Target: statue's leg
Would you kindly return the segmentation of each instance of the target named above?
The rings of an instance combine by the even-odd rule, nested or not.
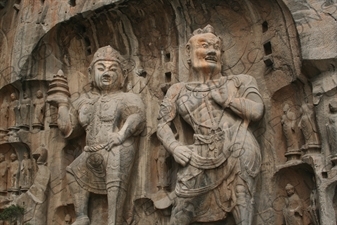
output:
[[[234,217],[236,224],[245,225],[251,225],[252,213],[251,198],[248,192],[247,187],[241,184],[237,184],[235,189],[235,193],[237,198],[236,206],[234,208],[232,213]]]
[[[89,225],[90,221],[88,215],[88,208],[89,192],[81,187],[77,182],[71,173],[67,173],[67,177],[69,189],[71,193],[74,203],[75,210],[76,214],[76,219],[74,223],[71,225]]]
[[[107,191],[108,193],[107,198],[108,196],[108,212],[109,210],[108,219],[108,225],[122,225],[123,223],[123,212],[126,195],[126,191],[120,187],[118,187],[112,186],[114,187],[109,187]]]
[[[194,208],[193,204],[187,204],[185,203],[185,199],[181,198],[177,198],[178,205],[177,203],[176,207],[175,205],[172,211],[170,221],[170,225],[189,225],[193,217],[194,213]]]

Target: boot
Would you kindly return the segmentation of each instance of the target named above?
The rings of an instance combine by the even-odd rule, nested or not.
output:
[[[252,217],[252,209],[250,197],[246,190],[245,186],[241,185],[237,185],[236,188],[236,193],[237,201],[232,213],[234,217],[236,224],[245,225],[251,225]]]
[[[126,191],[120,187],[111,187],[107,189],[108,193],[108,208],[109,212],[108,217],[108,225],[123,225],[123,212],[126,195]]]
[[[67,176],[69,189],[73,199],[75,211],[76,213],[76,219],[74,223],[71,225],[90,225],[90,220],[88,216],[88,208],[89,192],[84,189],[80,186],[79,185],[71,174],[67,173]]]

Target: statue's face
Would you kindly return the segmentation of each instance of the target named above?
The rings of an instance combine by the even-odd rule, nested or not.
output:
[[[42,98],[43,96],[43,95],[42,91],[38,90],[36,94],[37,98]]]
[[[122,82],[122,77],[123,77],[121,68],[118,62],[114,61],[97,61],[93,66],[92,72],[94,75],[94,80],[95,84],[99,89],[104,90],[119,90]]]
[[[192,69],[198,71],[202,70],[204,73],[208,73],[215,74],[219,73],[221,69],[221,50],[220,46],[221,42],[218,37],[211,33],[207,33],[203,34],[199,34],[192,37],[189,42],[187,46],[187,50],[189,51]]]
[[[17,158],[15,154],[11,154],[10,158],[11,158],[12,161],[15,161]]]
[[[12,101],[16,100],[16,96],[13,92],[10,96]]]
[[[286,189],[287,195],[290,196],[294,194],[294,188],[289,187],[287,188]]]

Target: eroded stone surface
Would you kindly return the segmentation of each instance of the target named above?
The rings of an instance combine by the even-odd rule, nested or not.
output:
[[[217,214],[193,220],[192,224],[240,224],[240,216],[246,224],[285,224],[285,211],[290,198],[285,191],[286,184],[291,184],[302,203],[302,224],[336,224],[337,206],[336,187],[337,177],[336,160],[335,103],[337,87],[336,60],[336,33],[337,3],[329,0],[284,0],[228,1],[164,0],[160,1],[146,0],[28,1],[0,0],[0,162],[0,211],[11,204],[17,203],[27,209],[19,222],[34,224],[67,224],[75,222],[79,212],[76,195],[80,197],[92,224],[111,224],[112,206],[117,203],[112,196],[122,189],[126,192],[123,215],[117,216],[126,224],[169,224],[185,197],[174,194],[194,190],[190,187],[176,191],[177,181],[186,180],[186,173],[191,172],[191,177],[200,177],[195,185],[211,184],[215,179],[220,185],[204,192],[206,196],[216,192],[221,193],[221,198],[211,197],[193,204],[183,209],[196,212],[192,217],[197,218],[202,208],[208,206]],[[97,50],[108,45],[120,52],[124,77],[111,93],[104,100],[102,92],[93,90],[107,81],[96,80],[88,70]],[[69,183],[81,184],[82,177],[93,171],[99,176],[118,161],[108,160],[107,155],[122,157],[126,148],[135,152],[128,156],[130,169],[129,180],[124,186],[104,181],[99,194],[91,193],[89,200],[83,184],[71,190]],[[142,128],[133,134],[129,145],[118,144],[121,154],[101,149],[108,164],[101,166],[99,156],[84,150],[97,149],[92,145],[103,145],[120,139],[111,133],[118,131],[130,111],[134,112],[127,99],[138,104],[144,103]],[[221,37],[221,43],[216,51],[216,66],[200,68],[195,61],[208,54],[200,50],[197,54],[190,54],[194,47],[185,48],[192,32],[209,24],[213,26],[217,37]],[[257,153],[248,158],[246,150],[239,153],[235,160],[230,153],[226,162],[211,169],[200,168],[190,171],[193,163],[192,154],[198,149],[211,154],[201,156],[207,158],[217,156],[229,141],[241,139],[239,143],[251,143],[245,149],[254,148]],[[231,127],[230,121],[245,121],[246,127],[238,138],[219,136],[217,140],[206,140],[203,125],[218,127]],[[240,103],[241,113],[231,105],[238,96],[244,103],[253,86],[257,91],[260,103],[264,105],[264,113],[259,113],[257,121],[250,121],[257,108]],[[185,149],[186,159],[177,157],[168,144],[169,140],[175,140],[183,146],[195,146],[192,150]],[[254,186],[248,182],[244,173],[238,177],[234,171],[252,172],[245,163],[248,159],[257,164],[247,165],[257,173],[249,175]],[[239,165],[236,170],[222,169],[228,177],[219,179],[216,170],[232,163]],[[90,169],[77,169],[79,180],[66,171],[74,171],[75,164],[81,167],[87,159]],[[234,210],[246,205],[249,216],[240,215]],[[157,120],[158,116],[170,112],[176,112],[165,119]],[[186,212],[176,218],[182,225]],[[168,101],[168,97],[176,94],[184,96]],[[161,106],[162,101],[175,108]],[[58,97],[47,102],[47,96]],[[218,77],[204,78],[213,73]],[[55,83],[54,92],[49,91]],[[208,60],[215,61],[213,55]]]

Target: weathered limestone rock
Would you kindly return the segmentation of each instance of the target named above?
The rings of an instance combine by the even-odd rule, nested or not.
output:
[[[187,0],[97,0],[75,1],[7,0],[0,2],[0,166],[0,213],[11,204],[18,204],[25,208],[25,213],[16,223],[41,225],[88,224],[113,224],[116,217],[118,224],[143,225],[191,224],[195,225],[238,224],[298,224],[300,211],[302,224],[336,224],[337,206],[336,100],[337,94],[337,41],[336,34],[337,3],[333,0],[225,0],[209,1]],[[298,214],[291,214],[293,201],[300,207]],[[294,194],[285,193],[286,184],[292,184]],[[295,197],[301,200],[302,205],[291,200]],[[127,133],[124,141],[120,133]]]

